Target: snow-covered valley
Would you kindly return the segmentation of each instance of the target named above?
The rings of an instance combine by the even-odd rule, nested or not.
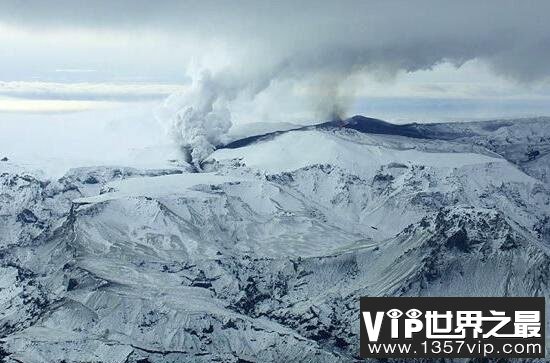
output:
[[[358,116],[351,119],[292,129],[236,141],[218,149],[202,162],[200,173],[182,160],[162,160],[164,167],[97,166],[70,169],[62,178],[47,178],[9,160],[0,163],[0,355],[8,362],[244,362],[248,361],[343,362],[359,360],[359,296],[550,296],[550,118],[462,123],[393,125]]]

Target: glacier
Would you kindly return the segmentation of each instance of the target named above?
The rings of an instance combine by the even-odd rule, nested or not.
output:
[[[359,297],[367,296],[549,296],[550,256],[550,118],[453,123],[395,125],[379,120],[356,116],[315,125],[291,127],[227,141],[202,162],[200,172],[182,160],[157,168],[106,166],[72,168],[59,178],[48,178],[11,160],[0,162],[0,358],[7,362],[281,362],[349,362],[359,360]]]

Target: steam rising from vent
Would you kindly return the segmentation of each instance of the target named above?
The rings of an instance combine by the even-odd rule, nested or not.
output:
[[[362,86],[359,82],[368,82],[367,75],[382,80],[391,80],[400,74],[427,71],[438,65],[448,63],[457,68],[469,61],[475,61],[502,76],[523,82],[546,81],[550,79],[548,29],[544,16],[550,7],[548,2],[522,8],[518,14],[516,1],[457,2],[452,5],[438,1],[424,1],[413,7],[404,2],[366,1],[324,2],[283,0],[276,2],[247,2],[237,6],[232,3],[202,1],[198,6],[187,7],[183,2],[168,2],[160,7],[144,0],[145,7],[139,12],[134,4],[127,6],[148,20],[153,9],[160,11],[162,28],[186,35],[184,43],[189,45],[182,57],[181,70],[193,74],[193,65],[213,71],[198,78],[188,94],[170,97],[167,103],[172,109],[165,119],[170,132],[196,167],[222,142],[231,125],[230,109],[238,122],[264,122],[264,115],[282,117],[297,115],[296,119],[310,117],[309,122],[344,119]],[[423,93],[426,87],[419,83],[411,85],[415,97],[418,89]],[[435,94],[446,94],[446,86],[435,85]],[[246,107],[238,104],[247,93],[251,98]],[[41,11],[33,15],[40,20],[47,19]],[[287,122],[293,118],[276,120]],[[261,113],[255,114],[257,105]],[[102,21],[111,19],[107,15]]]
[[[354,74],[351,70],[346,74],[345,70],[340,72],[324,72],[316,76],[312,86],[315,90],[312,94],[311,99],[312,105],[319,119],[323,121],[326,120],[332,121],[345,119],[355,99],[356,92],[356,81],[353,76]]]
[[[201,163],[221,144],[227,141],[226,136],[232,125],[231,109],[235,100],[242,96],[250,103],[258,94],[267,89],[274,81],[289,80],[306,84],[309,103],[303,104],[304,108],[309,108],[319,121],[336,120],[344,119],[347,111],[353,100],[355,85],[351,81],[353,72],[345,68],[337,71],[315,68],[301,77],[296,77],[297,69],[293,63],[284,62],[277,65],[257,70],[258,72],[242,73],[230,68],[215,74],[204,70],[188,91],[170,96],[156,115],[170,136],[180,147],[186,158],[197,170],[201,170]]]
[[[227,100],[220,86],[216,84],[210,72],[203,72],[200,78],[194,83],[190,92],[183,94],[174,94],[167,99],[158,117],[174,140],[180,145],[188,161],[192,163],[197,169],[201,169],[201,162],[208,157],[223,140],[232,125],[230,112],[225,104]]]

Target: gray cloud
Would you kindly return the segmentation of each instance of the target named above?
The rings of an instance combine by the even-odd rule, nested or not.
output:
[[[427,69],[445,61],[460,65],[471,59],[483,60],[499,75],[521,82],[536,82],[550,77],[550,22],[546,21],[550,10],[550,2],[501,0],[485,1],[443,1],[439,0],[403,1],[289,1],[204,1],[94,0],[8,1],[0,1],[0,22],[16,27],[34,30],[38,36],[43,29],[66,30],[79,29],[129,34],[136,32],[184,39],[212,45],[185,50],[185,59],[208,59],[211,51],[213,58],[218,57],[216,44],[223,48],[227,61],[213,72],[213,81],[217,86],[220,99],[233,100],[244,92],[253,95],[267,88],[276,80],[291,79],[328,89],[318,101],[321,108],[327,108],[327,98],[337,103],[329,108],[346,108],[339,96],[340,81],[355,73],[368,72],[391,78],[400,70],[410,72]]]
[[[447,1],[341,1],[337,2],[307,1],[172,1],[124,0],[112,1],[58,0],[46,1],[36,0],[18,1],[2,0],[0,4],[0,22],[39,29],[45,27],[60,28],[73,27],[118,29],[123,30],[139,28],[154,31],[193,34],[198,37],[223,39],[246,53],[251,61],[267,61],[297,73],[315,67],[339,71],[363,66],[388,71],[403,69],[409,71],[427,68],[444,60],[460,63],[473,58],[481,58],[491,62],[497,71],[524,80],[533,80],[550,74],[550,65],[546,61],[550,53],[550,22],[546,21],[550,10],[549,1],[529,1],[521,2],[508,0],[451,2]]]
[[[314,68],[338,72],[360,67],[366,67],[389,72],[399,69],[410,71],[428,68],[441,61],[450,61],[459,64],[469,59],[480,58],[490,62],[499,73],[525,81],[530,81],[550,75],[550,69],[546,61],[550,55],[550,23],[546,18],[550,11],[550,3],[546,1],[531,1],[521,2],[508,0],[451,2],[447,1],[341,1],[337,2],[303,1],[196,1],[96,0],[8,1],[0,1],[0,22],[38,29],[43,27],[64,28],[71,27],[80,28],[129,30],[138,28],[164,32],[193,34],[197,37],[214,38],[227,42],[251,62],[265,61],[290,74]]]

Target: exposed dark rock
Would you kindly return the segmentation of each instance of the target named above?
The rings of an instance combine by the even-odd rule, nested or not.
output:
[[[67,291],[71,291],[75,289],[78,285],[78,281],[76,279],[70,278],[68,282],[67,289]]]
[[[98,184],[99,182],[99,180],[95,177],[93,175],[89,175],[83,182],[85,184]]]
[[[38,217],[30,210],[28,209],[24,209],[17,215],[16,219],[18,222],[30,224],[31,223],[35,223],[38,221]]]
[[[446,246],[450,249],[457,249],[460,251],[464,252],[468,252],[470,249],[470,245],[468,237],[466,230],[462,228],[447,239],[446,244]]]
[[[531,151],[527,152],[527,156],[529,161],[535,160],[540,154],[540,151],[536,150],[529,150]]]
[[[499,250],[507,251],[518,248],[521,244],[509,234],[506,237],[505,241],[503,242],[499,248],[501,249]]]

